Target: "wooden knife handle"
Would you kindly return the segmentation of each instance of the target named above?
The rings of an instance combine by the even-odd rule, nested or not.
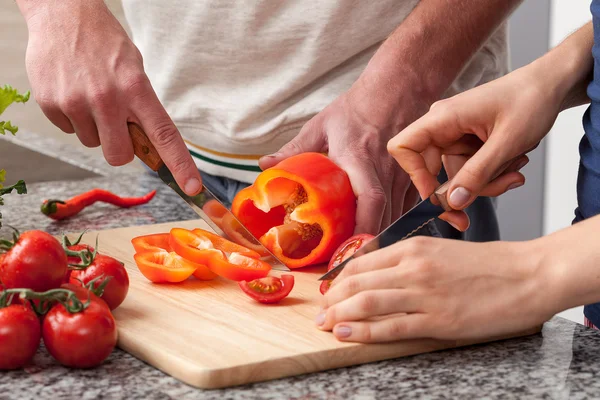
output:
[[[150,168],[154,171],[158,171],[164,164],[164,163],[156,149],[143,130],[138,124],[132,122],[128,122],[128,128],[134,149],[134,154]]]
[[[434,196],[445,211],[452,211],[453,209],[448,202],[448,198],[447,193],[449,189],[451,184],[451,179],[442,184],[434,192],[432,196]],[[523,155],[519,155],[505,163],[492,177],[490,180],[490,182],[494,180],[504,173],[511,164]]]

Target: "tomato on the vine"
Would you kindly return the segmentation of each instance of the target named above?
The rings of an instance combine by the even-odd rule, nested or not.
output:
[[[36,230],[25,232],[19,235],[15,235],[16,240],[12,242],[2,243],[1,248],[6,252],[0,263],[0,279],[6,288],[26,288],[41,292],[59,287],[64,281],[67,271],[67,256],[59,241],[51,235],[43,231]]]
[[[249,282],[245,281],[238,282],[239,285],[243,292],[253,299],[261,303],[269,304],[278,302],[289,295],[294,285],[294,275],[284,274],[281,278],[270,276],[253,280]]]
[[[340,264],[355,253],[359,249],[373,238],[375,236],[368,234],[358,234],[351,237],[341,244],[336,250],[328,265],[328,272]],[[320,286],[320,291],[323,295],[328,291],[331,285],[332,280],[324,280]]]
[[[27,365],[33,358],[40,344],[41,332],[40,323],[38,318],[34,311],[29,307],[18,304],[14,304],[0,309],[0,370],[17,369]]]
[[[61,303],[54,305],[46,315],[42,324],[42,336],[46,347],[51,355],[64,366],[79,368],[89,368],[99,365],[111,354],[117,342],[117,330],[116,323],[107,305],[86,289],[74,291],[77,297],[84,303],[90,302],[83,311],[72,313]]]
[[[69,282],[76,285],[88,284],[92,280],[104,276],[97,281],[96,285],[101,285],[107,277],[111,277],[105,288],[101,298],[104,300],[111,310],[115,309],[123,302],[127,295],[129,287],[129,277],[123,263],[111,257],[97,253],[91,265],[84,269],[71,271]]]

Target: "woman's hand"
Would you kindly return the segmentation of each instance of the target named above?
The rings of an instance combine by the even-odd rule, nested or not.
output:
[[[436,179],[443,163],[450,178],[454,178],[448,191],[448,201],[454,210],[464,210],[478,195],[496,196],[524,184],[525,178],[519,171],[529,160],[524,154],[534,149],[552,126],[560,110],[563,98],[550,87],[541,85],[533,67],[529,66],[490,83],[434,104],[428,113],[402,131],[388,143],[388,150],[400,165],[409,175],[423,198],[429,196],[439,184]],[[464,212],[450,212],[440,216],[463,231],[468,227],[468,218]],[[506,172],[492,181],[493,176],[505,168]]]
[[[548,287],[550,264],[543,261],[549,243],[541,241],[477,243],[425,237],[415,237],[358,258],[350,262],[333,283],[323,300],[324,311],[317,316],[317,325],[324,330],[332,330],[335,336],[342,341],[373,343],[425,337],[444,339],[469,339],[489,337],[528,329],[547,321],[554,314],[557,302],[550,298],[555,295]]]

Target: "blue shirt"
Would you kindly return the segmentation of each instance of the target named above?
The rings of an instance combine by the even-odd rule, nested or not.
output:
[[[594,60],[593,73],[593,79],[586,90],[591,102],[583,117],[583,125],[585,133],[579,145],[580,161],[577,185],[577,197],[578,203],[575,213],[575,223],[587,218],[600,214],[600,0],[593,0],[590,8],[593,17],[594,41],[592,52]],[[595,326],[600,327],[600,303],[584,306],[584,314]]]

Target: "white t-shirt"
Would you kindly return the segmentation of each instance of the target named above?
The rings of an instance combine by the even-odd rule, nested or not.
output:
[[[258,0],[252,1],[230,0],[122,0],[134,42],[142,53],[146,71],[161,101],[182,134],[199,168],[205,172],[249,182],[253,181],[259,172],[258,157],[276,151],[295,136],[306,122],[349,88],[359,76],[379,46],[400,24],[417,4],[419,0],[335,0],[319,1],[287,0]],[[508,71],[506,28],[503,24],[474,57],[446,94],[448,96],[501,76]]]

